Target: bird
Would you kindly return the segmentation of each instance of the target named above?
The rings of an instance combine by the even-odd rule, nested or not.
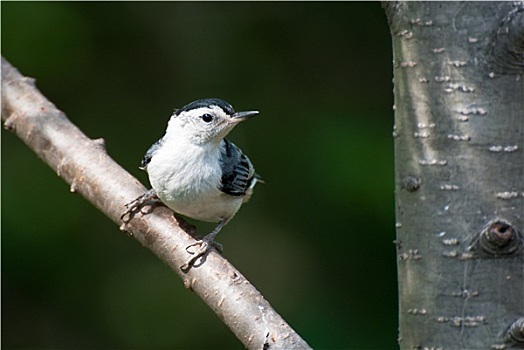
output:
[[[255,111],[236,112],[228,102],[218,98],[206,98],[194,101],[174,111],[168,123],[164,136],[150,147],[143,158],[140,169],[147,171],[151,188],[141,196],[126,205],[126,210],[122,217],[137,210],[146,203],[158,199],[176,213],[201,221],[218,223],[213,230],[195,243],[186,247],[186,251],[193,256],[180,268],[189,269],[214,246],[221,251],[223,247],[215,241],[215,237],[226,224],[230,222],[242,205],[249,200],[257,182],[263,182],[261,178],[255,171],[253,164],[240,148],[225,138],[236,125],[260,113]],[[191,247],[200,247],[193,251]]]

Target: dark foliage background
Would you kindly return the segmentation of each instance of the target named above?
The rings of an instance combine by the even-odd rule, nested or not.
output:
[[[259,109],[262,114],[236,129],[229,137],[246,151],[267,183],[258,187],[253,199],[219,235],[226,257],[248,277],[283,316],[314,348],[396,348],[397,312],[393,184],[391,50],[389,31],[380,3],[231,3],[142,2],[136,3],[2,2],[2,54],[25,74],[36,78],[39,89],[91,138],[104,138],[110,155],[147,185],[147,176],[137,168],[147,147],[162,135],[172,110],[200,97],[222,97],[238,110]],[[10,348],[242,348],[239,341],[169,269],[69,188],[11,133],[2,130],[2,346]],[[194,222],[203,234],[213,226]]]

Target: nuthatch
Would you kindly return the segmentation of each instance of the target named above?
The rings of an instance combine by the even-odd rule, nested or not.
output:
[[[152,188],[143,195],[127,205],[127,209],[124,215],[136,210],[147,202],[157,198],[177,213],[202,221],[218,223],[214,230],[198,241],[185,248],[193,255],[182,268],[185,269],[190,267],[209,250],[211,245],[221,248],[214,240],[219,231],[231,220],[243,203],[249,200],[255,185],[260,178],[255,172],[253,165],[237,146],[224,138],[237,124],[258,114],[258,111],[236,112],[230,104],[223,100],[215,98],[194,101],[175,111],[168,123],[165,135],[150,147],[142,161],[140,168],[147,171]],[[200,246],[195,252],[191,252],[189,247]]]

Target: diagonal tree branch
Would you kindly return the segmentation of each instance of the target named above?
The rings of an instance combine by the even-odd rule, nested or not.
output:
[[[2,57],[2,119],[5,128],[12,131],[61,177],[69,184],[72,192],[79,193],[117,224],[121,224],[121,217],[126,204],[146,191],[143,185],[107,155],[103,140],[91,140],[68,120],[64,113],[59,110],[38,91],[33,79],[22,76],[13,66]],[[185,286],[195,292],[219,317],[246,347],[252,349],[310,349],[309,345],[276,313],[270,305],[248,280],[225,259],[215,251],[206,256],[206,262],[185,272],[180,269],[188,257],[185,247],[194,242],[183,222],[175,218],[172,211],[163,206],[151,207],[147,214],[137,214],[125,226],[121,226],[143,245],[149,249],[182,278]]]

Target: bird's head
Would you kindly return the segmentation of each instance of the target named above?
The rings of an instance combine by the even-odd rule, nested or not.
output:
[[[218,143],[239,123],[259,113],[257,111],[235,112],[232,106],[224,100],[216,98],[210,98],[208,99],[203,99],[192,102],[174,112],[169,122],[166,134],[169,137],[184,138],[192,143],[198,144],[213,143]]]

